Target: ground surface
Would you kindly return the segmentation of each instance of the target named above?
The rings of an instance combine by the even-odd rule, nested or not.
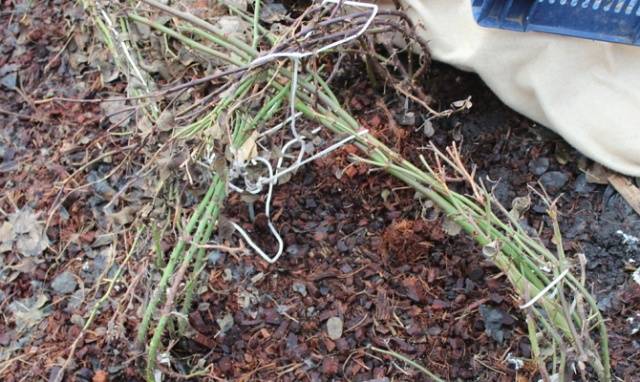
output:
[[[528,358],[530,350],[522,317],[506,280],[481,256],[473,241],[461,235],[449,236],[442,227],[442,218],[427,202],[414,199],[414,192],[385,174],[347,164],[348,147],[310,165],[277,190],[273,203],[274,219],[287,244],[286,255],[274,266],[267,266],[256,256],[235,256],[211,251],[197,310],[188,317],[193,331],[172,346],[172,354],[177,370],[200,361],[215,375],[230,380],[420,380],[414,369],[367,351],[368,344],[392,348],[411,357],[442,377],[451,380],[514,380],[516,374],[506,361],[507,355]],[[97,281],[110,274],[132,240],[126,215],[102,208],[126,180],[118,176],[106,177],[129,155],[127,138],[111,134],[98,103],[36,102],[50,95],[89,98],[121,92],[123,85],[118,80],[102,85],[99,72],[86,62],[91,55],[79,31],[83,13],[70,2],[28,5],[6,1],[1,12],[2,35],[0,62],[0,206],[4,221],[12,222],[13,232],[4,232],[0,262],[0,380],[51,380],[79,332],[98,290]],[[541,181],[552,196],[559,196],[562,229],[570,255],[583,251],[587,258],[587,280],[607,320],[614,373],[626,381],[640,380],[640,338],[627,318],[640,319],[640,289],[629,277],[640,258],[640,249],[621,234],[639,236],[640,218],[610,187],[588,183],[580,169],[591,165],[556,135],[509,110],[473,75],[436,63],[424,81],[427,93],[444,105],[471,95],[474,105],[470,112],[434,122],[435,135],[425,134],[418,115],[415,122],[401,125],[402,99],[384,97],[388,112],[379,106],[383,98],[366,81],[357,65],[336,80],[342,98],[363,125],[414,160],[431,139],[442,147],[457,140],[469,164],[477,165],[477,177],[492,184],[505,206]],[[124,309],[108,304],[78,348],[66,378],[71,381],[140,380],[139,355],[132,344],[140,308],[145,303],[145,270],[153,258],[149,255],[128,264],[126,282],[116,285],[116,295],[128,303]],[[224,215],[242,220],[258,237],[267,230],[259,213],[250,225],[245,201],[231,197]],[[535,204],[526,216],[526,223],[537,230],[545,218],[543,206]],[[126,205],[136,205],[149,196],[141,185],[125,195]],[[525,368],[517,374],[525,380],[533,374]],[[196,196],[204,191],[195,187],[185,193]]]

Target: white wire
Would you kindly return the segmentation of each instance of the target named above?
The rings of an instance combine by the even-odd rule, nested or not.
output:
[[[271,53],[253,60],[249,65],[251,67],[264,64],[279,58],[290,58],[293,63],[292,81],[291,85],[290,102],[290,115],[293,116],[290,120],[290,128],[293,135],[296,140],[299,136],[296,127],[296,116],[295,107],[298,77],[300,59],[313,55],[316,55],[322,52],[344,44],[357,38],[364,34],[375,18],[379,9],[376,4],[365,3],[356,1],[328,0],[323,0],[321,5],[329,3],[358,7],[371,8],[371,14],[361,29],[354,34],[324,46],[316,50],[304,52],[287,52]],[[301,156],[299,156],[297,163],[301,160]]]
[[[525,309],[533,305],[534,304],[547,293],[556,285],[568,274],[569,270],[570,269],[565,269],[561,274],[548,285],[543,289],[533,298],[530,301],[523,305],[519,306],[520,309]]]
[[[291,116],[287,117],[284,121],[265,131],[259,134],[258,137],[259,138],[272,134],[277,131],[283,127],[288,123],[289,123],[291,118],[296,118],[302,115],[302,112],[297,112],[297,113]]]
[[[319,49],[315,52],[316,54],[333,48],[340,45],[353,40],[361,36],[369,27],[375,18],[377,14],[379,9],[376,4],[365,3],[356,1],[351,1],[331,0],[323,0],[322,4],[330,3],[347,5],[357,7],[371,8],[372,10],[371,15],[360,30],[356,34],[346,37],[331,44],[325,46]]]
[[[302,113],[296,113],[295,106],[298,81],[299,64],[301,59],[331,49],[355,39],[362,35],[372,23],[378,12],[377,4],[364,3],[357,1],[323,0],[321,5],[328,3],[358,7],[371,8],[371,14],[360,30],[356,33],[312,51],[302,52],[288,52],[272,53],[257,58],[250,63],[250,67],[261,65],[280,58],[290,58],[293,63],[293,69],[289,102],[290,116],[283,122],[259,135],[259,138],[272,133],[284,126],[288,121],[293,138],[283,146],[281,155],[277,162],[275,176],[270,163],[266,159],[259,157],[255,158],[252,162],[260,161],[267,166],[269,173],[269,178],[259,178],[256,184],[256,188],[250,192],[255,194],[260,192],[263,184],[268,184],[268,191],[265,203],[265,213],[267,217],[269,229],[278,242],[278,249],[273,258],[267,254],[252,240],[244,229],[234,222],[231,223],[244,239],[250,247],[254,249],[264,260],[271,264],[275,263],[283,253],[284,245],[283,241],[277,230],[270,220],[270,209],[273,187],[279,178],[298,169],[302,166],[335,150],[350,141],[369,132],[364,130],[348,137],[303,160],[305,149],[304,136],[298,134],[296,127],[296,120]],[[278,171],[283,163],[286,152],[295,144],[300,144],[300,151],[294,164],[282,171]],[[243,192],[243,190],[229,182],[230,189],[237,192]]]
[[[283,241],[277,230],[271,221],[270,212],[271,201],[273,190],[273,182],[270,182],[268,187],[267,198],[265,202],[265,214],[267,218],[269,228],[273,236],[275,237],[278,244],[278,249],[275,255],[271,257],[267,254],[251,239],[246,231],[240,226],[234,222],[231,223],[234,228],[240,233],[250,247],[254,249],[264,260],[271,264],[275,263],[282,254],[283,253],[284,245]],[[253,160],[254,164],[257,160],[267,166],[270,178],[273,176],[273,169],[270,163],[265,158],[258,157]],[[261,184],[260,180],[257,184]]]
[[[359,37],[366,31],[377,15],[379,8],[376,4],[366,3],[355,1],[327,0],[323,0],[322,5],[329,3],[346,5],[356,7],[371,8],[371,14],[361,29],[354,34],[346,37],[342,39],[326,45],[318,49],[304,52],[277,52],[268,54],[257,58],[252,61],[249,66],[258,66],[272,61],[279,58],[285,58],[300,59],[326,51],[353,40]]]
[[[295,170],[303,165],[323,156],[333,151],[352,140],[367,133],[367,130],[363,130],[354,135],[349,136],[300,162],[293,165],[281,172],[276,171],[274,176],[271,164],[265,159],[260,157],[256,157],[253,162],[259,161],[267,166],[269,174],[269,178],[259,178],[257,185],[268,184],[268,188],[267,197],[265,203],[265,213],[270,231],[275,238],[278,244],[278,249],[275,255],[272,257],[265,252],[251,239],[249,235],[241,226],[234,222],[230,222],[236,231],[237,230],[251,248],[255,250],[264,260],[271,264],[275,263],[283,253],[284,247],[283,241],[279,233],[273,224],[270,217],[270,209],[274,185],[280,177]],[[277,170],[281,166],[286,150],[294,144],[303,141],[294,139],[288,142],[283,148],[283,155],[278,159]],[[229,182],[230,188],[237,192],[243,192],[243,190]],[[301,152],[305,151],[302,147]]]
[[[264,182],[274,182],[278,179],[284,175],[292,172],[296,170],[300,167],[331,152],[335,150],[354,139],[368,133],[368,130],[363,130],[355,134],[345,138],[336,143],[313,155],[298,163],[287,168],[281,172],[275,172],[277,174],[268,179],[263,179]]]
[[[244,229],[234,222],[231,223],[232,225],[240,234],[251,248],[255,250],[264,260],[271,264],[275,263],[283,253],[284,244],[282,239],[273,225],[269,219],[268,225],[272,233],[278,242],[278,250],[275,256],[271,257],[264,252],[258,245],[253,242]]]

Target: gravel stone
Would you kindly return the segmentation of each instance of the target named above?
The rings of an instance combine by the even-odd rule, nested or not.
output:
[[[329,338],[333,340],[337,340],[337,339],[341,338],[343,330],[343,320],[338,317],[331,317],[327,322],[327,330]]]
[[[52,289],[58,294],[67,294],[71,293],[75,290],[77,286],[77,282],[73,274],[69,271],[65,271],[56,277],[51,284]]]
[[[558,192],[561,188],[565,186],[569,178],[567,174],[559,171],[552,171],[544,173],[540,178],[540,181],[545,188],[548,192],[553,194]]]
[[[534,175],[539,176],[545,173],[549,168],[550,163],[548,158],[544,157],[540,157],[530,162],[529,165],[530,170]]]

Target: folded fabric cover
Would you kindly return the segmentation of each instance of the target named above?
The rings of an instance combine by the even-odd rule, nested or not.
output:
[[[553,130],[583,154],[612,169],[628,175],[640,176],[640,48],[636,47],[535,32],[526,33],[483,28],[477,25],[472,15],[471,0],[401,0],[407,11],[416,24],[416,31],[428,42],[434,59],[453,65],[463,70],[476,72],[505,104],[522,114]],[[378,1],[384,7],[393,7],[393,0]]]

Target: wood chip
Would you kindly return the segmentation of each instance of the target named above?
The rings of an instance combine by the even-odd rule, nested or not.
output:
[[[630,205],[640,216],[640,189],[634,185],[632,181],[628,178],[619,174],[611,173],[608,177],[608,181],[612,186]]]

